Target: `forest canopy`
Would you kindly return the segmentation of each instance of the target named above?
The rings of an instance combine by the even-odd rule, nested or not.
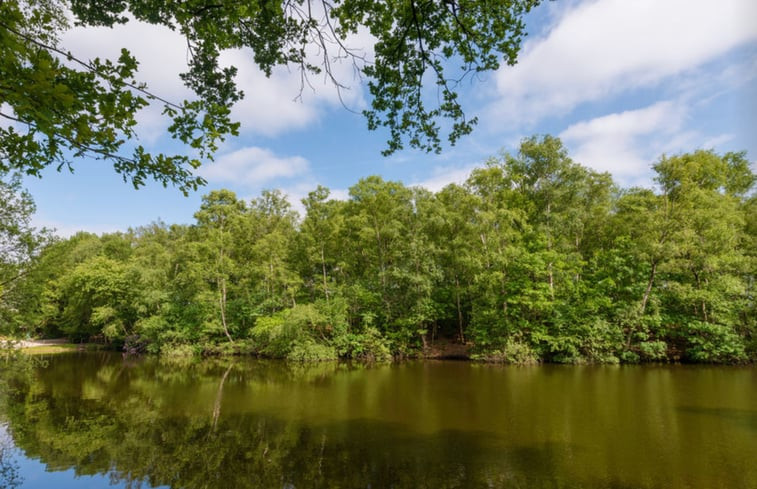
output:
[[[548,136],[525,139],[517,153],[490,159],[461,185],[452,184],[435,193],[375,176],[364,178],[350,188],[348,201],[330,199],[329,189],[317,187],[302,202],[306,213],[300,217],[280,191],[266,191],[251,201],[240,200],[231,190],[215,190],[205,195],[191,225],[155,223],[125,232],[98,236],[83,232],[47,245],[15,265],[14,279],[0,291],[0,314],[16,334],[64,335],[76,341],[97,338],[115,345],[134,345],[163,354],[242,352],[301,360],[344,358],[376,359],[420,355],[436,341],[466,342],[478,359],[511,362],[596,362],[681,361],[736,363],[757,359],[755,280],[757,269],[757,199],[754,194],[755,176],[744,153],[695,152],[661,157],[654,166],[655,188],[619,188],[608,174],[595,172],[572,160],[558,138]]]
[[[123,178],[139,188],[150,178],[186,192],[196,189],[205,182],[192,171],[211,158],[226,137],[238,134],[239,124],[230,118],[230,108],[245,96],[235,80],[236,67],[220,65],[219,57],[224,50],[247,48],[256,65],[268,76],[277,65],[300,71],[305,84],[310,76],[323,76],[340,90],[346,88],[333,75],[332,65],[342,62],[351,63],[370,92],[370,107],[363,111],[369,129],[386,128],[389,136],[385,151],[387,155],[407,145],[429,151],[441,150],[440,131],[452,143],[471,131],[477,119],[466,117],[456,92],[459,82],[473,74],[496,70],[501,63],[515,64],[525,30],[523,17],[539,0],[454,0],[420,2],[416,0],[363,2],[359,0],[270,2],[143,1],[0,0],[0,120],[0,172],[19,171],[35,176],[48,166],[71,169],[77,158],[86,157],[109,161]],[[187,40],[188,69],[180,78],[196,97],[192,100],[170,100],[170,94],[156,94],[137,76],[139,60],[124,48],[117,59],[82,59],[60,44],[60,35],[72,25],[110,27],[137,20],[176,31]],[[169,135],[181,143],[185,154],[152,153],[136,140],[139,111],[152,104],[160,105],[170,122]],[[371,39],[372,46],[352,46],[348,39],[361,32]]]

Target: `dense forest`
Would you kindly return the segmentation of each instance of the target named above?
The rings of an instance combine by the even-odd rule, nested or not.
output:
[[[300,217],[280,191],[267,191],[248,203],[226,189],[205,194],[192,225],[155,223],[126,232],[98,235],[81,232],[67,239],[50,239],[20,232],[3,240],[4,249],[23,248],[27,253],[4,253],[0,291],[0,318],[6,329],[20,335],[65,336],[75,341],[99,340],[119,347],[169,355],[244,353],[301,360],[345,358],[376,359],[422,355],[440,341],[467,344],[476,359],[518,363],[680,361],[737,363],[757,359],[757,306],[754,301],[757,272],[757,198],[753,191],[756,179],[745,154],[704,151],[661,157],[655,165],[655,188],[618,188],[608,173],[598,173],[572,161],[559,139],[546,136],[524,139],[517,154],[504,154],[475,169],[463,185],[451,184],[437,193],[372,176],[350,187],[348,201],[329,199],[329,190],[319,186],[302,201],[306,213]],[[24,195],[3,199],[27,210]]]

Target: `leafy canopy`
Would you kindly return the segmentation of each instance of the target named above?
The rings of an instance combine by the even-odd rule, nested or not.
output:
[[[369,129],[385,128],[390,132],[385,155],[400,149],[405,145],[437,153],[441,148],[440,131],[446,131],[450,144],[471,131],[477,119],[466,118],[458,99],[457,84],[468,75],[497,69],[502,61],[514,65],[524,32],[523,16],[540,0],[393,0],[371,1],[359,0],[270,2],[261,0],[247,2],[190,0],[186,1],[124,0],[2,0],[0,6],[0,116],[7,121],[0,129],[0,171],[15,169],[37,176],[48,165],[71,168],[71,159],[89,157],[110,161],[121,175],[139,188],[148,178],[177,186],[186,193],[204,182],[192,172],[203,158],[211,158],[221,140],[238,132],[239,125],[229,118],[230,107],[245,95],[235,83],[236,68],[219,65],[219,55],[224,49],[251,48],[254,61],[268,76],[279,65],[299,68],[305,81],[309,75],[323,74],[340,89],[345,88],[334,78],[331,65],[339,59],[350,61],[366,80],[372,98],[370,108],[364,111]],[[180,77],[198,98],[177,103],[159,97],[134,77],[139,62],[125,49],[117,60],[81,60],[58,44],[58,34],[69,27],[68,10],[77,25],[111,26],[135,19],[179,31],[187,39],[189,70]],[[138,111],[153,103],[162,103],[165,116],[171,118],[170,135],[190,147],[194,156],[153,154],[134,142]],[[359,32],[368,32],[375,40],[371,59],[348,46],[347,38]],[[435,97],[423,89],[431,84],[438,88]]]

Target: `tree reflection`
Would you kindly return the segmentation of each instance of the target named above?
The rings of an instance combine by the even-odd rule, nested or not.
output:
[[[446,363],[370,367],[331,363],[305,367],[280,362],[208,361],[177,366],[152,359],[123,362],[119,356],[73,354],[9,377],[7,368],[0,375],[7,387],[0,389],[0,423],[6,422],[7,434],[23,456],[41,461],[49,472],[72,469],[76,476],[93,475],[128,487],[215,488],[483,488],[487,487],[574,488],[750,487],[756,476],[748,462],[753,449],[753,411],[666,404],[657,397],[677,391],[676,383],[657,384],[669,371],[614,369],[570,369],[506,370]],[[709,471],[704,450],[713,445],[708,433],[727,433],[732,450],[721,452],[725,471]],[[18,486],[18,471],[7,451],[0,450],[0,488]],[[704,398],[704,386],[717,386],[703,369],[697,377],[682,369],[689,391]],[[674,452],[686,435],[699,438],[694,452]],[[650,409],[658,409],[663,425],[645,433],[640,423],[651,423]],[[590,392],[607,394],[615,384],[625,392],[598,404]],[[638,402],[629,410],[626,395]],[[750,371],[744,371],[742,381],[751,382]],[[723,392],[739,392],[729,383]],[[691,424],[709,427],[698,431]],[[581,413],[590,411],[591,421]],[[668,425],[679,431],[664,431]]]

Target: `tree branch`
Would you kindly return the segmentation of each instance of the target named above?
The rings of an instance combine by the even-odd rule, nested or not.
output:
[[[37,46],[65,57],[70,61],[72,61],[82,66],[99,77],[104,79],[113,84],[114,80],[98,72],[96,68],[89,63],[82,60],[76,57],[69,52],[65,52],[53,46],[44,43],[13,28],[1,21],[0,26],[15,35]],[[165,99],[137,85],[119,79],[118,82],[132,89],[145,95],[152,100],[157,100],[176,109],[181,110],[181,106]]]

